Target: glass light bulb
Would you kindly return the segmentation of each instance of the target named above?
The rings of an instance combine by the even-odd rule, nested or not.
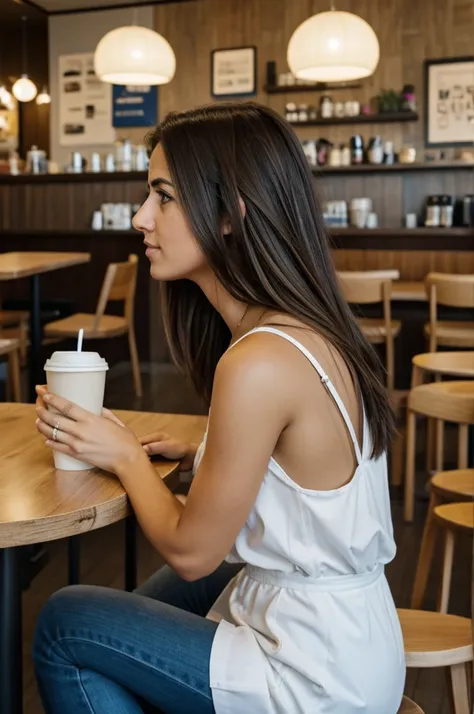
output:
[[[37,88],[35,84],[30,80],[26,74],[25,74],[15,82],[12,89],[13,94],[18,101],[23,102],[28,102],[33,100],[37,94]]]

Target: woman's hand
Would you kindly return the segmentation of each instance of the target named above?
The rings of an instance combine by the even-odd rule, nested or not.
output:
[[[47,438],[46,445],[54,450],[85,461],[104,470],[110,471],[118,475],[127,470],[145,457],[143,449],[135,435],[107,410],[101,416],[97,416],[63,398],[49,394],[39,387],[38,391],[39,397],[37,409],[38,418],[36,424],[38,431]],[[46,409],[44,405],[50,407],[53,411]],[[53,439],[55,433],[58,439]]]
[[[46,406],[43,397],[48,391],[47,385],[36,385],[36,391],[37,395],[36,404],[36,408],[41,407],[46,408]],[[103,417],[108,418],[113,421],[120,426],[125,427],[124,423],[111,411],[107,408],[103,408],[101,413]]]
[[[197,450],[197,445],[184,443],[174,439],[165,433],[154,433],[141,437],[139,440],[148,455],[159,455],[171,460],[180,460],[180,471],[188,471],[192,469],[195,455]]]

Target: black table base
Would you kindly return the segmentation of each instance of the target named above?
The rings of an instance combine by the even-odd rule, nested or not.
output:
[[[10,548],[0,549],[0,698],[2,714],[22,714],[22,625],[21,612],[22,600],[21,595],[20,556],[20,548]]]

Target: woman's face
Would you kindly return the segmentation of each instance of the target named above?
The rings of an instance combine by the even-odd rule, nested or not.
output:
[[[144,233],[144,241],[147,246],[146,254],[150,262],[150,274],[154,279],[168,281],[193,277],[208,265],[205,257],[192,233],[190,226],[178,201],[176,189],[173,184],[162,147],[159,143],[151,155],[148,175],[149,195],[133,219],[134,228]]]

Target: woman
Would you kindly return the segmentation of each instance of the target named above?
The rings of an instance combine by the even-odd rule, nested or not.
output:
[[[166,712],[170,714],[356,714],[395,714],[401,701],[405,670],[401,631],[383,568],[395,555],[387,481],[386,453],[393,423],[376,356],[366,343],[338,289],[327,236],[313,192],[311,174],[298,141],[286,122],[273,111],[255,104],[222,104],[168,116],[150,137],[149,195],[133,222],[144,233],[152,278],[161,281],[166,332],[173,359],[190,375],[198,392],[211,402],[208,429],[201,447],[178,443],[165,435],[151,435],[139,441],[108,413],[98,418],[54,395],[44,395],[45,402],[61,412],[57,442],[51,438],[56,419],[40,403],[38,428],[51,448],[80,457],[117,475],[127,492],[145,535],[169,564],[134,594],[96,587],[69,587],[52,596],[39,619],[34,651],[39,686],[47,714]],[[181,460],[184,471],[194,463],[194,477],[185,506],[164,487],[148,460],[151,453]]]

